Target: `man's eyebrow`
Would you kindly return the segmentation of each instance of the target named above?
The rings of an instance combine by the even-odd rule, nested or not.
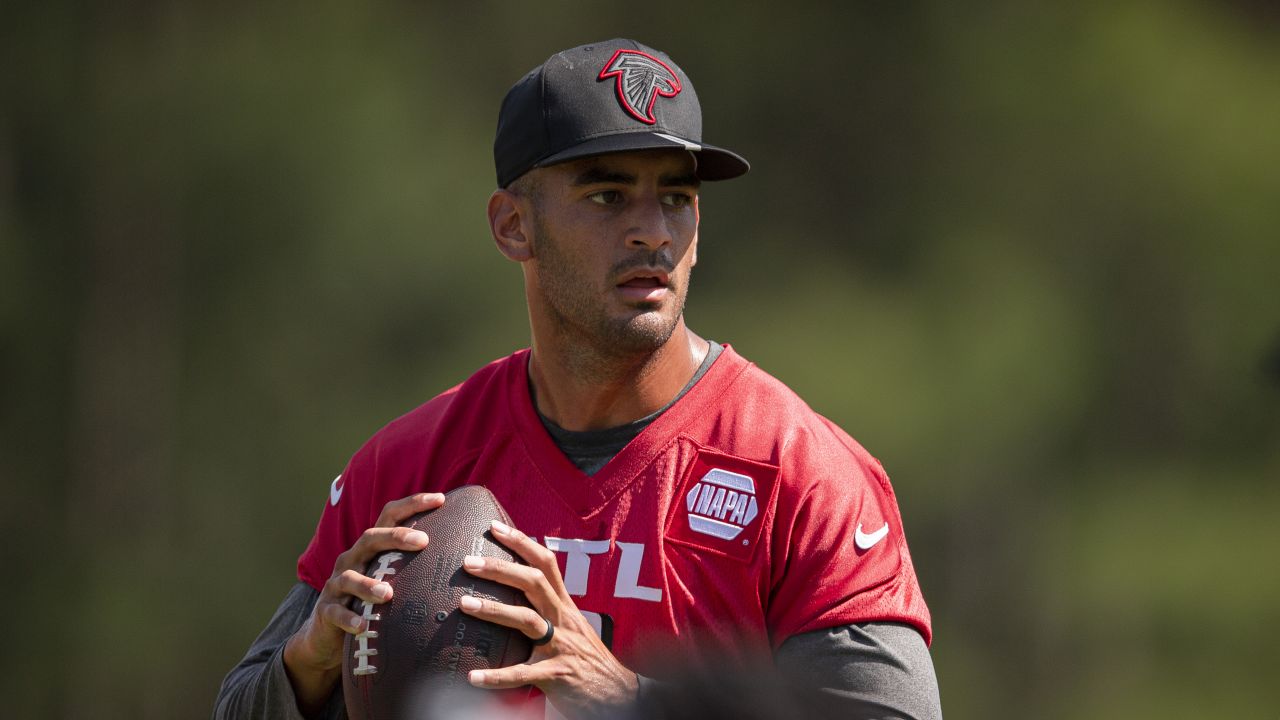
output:
[[[666,187],[674,186],[679,187],[689,187],[696,188],[700,187],[701,181],[694,173],[683,173],[679,174],[663,175],[659,178],[660,185]]]
[[[637,182],[636,176],[628,173],[607,170],[599,167],[589,167],[574,178],[572,185],[577,186],[584,186],[596,184],[616,184],[631,185]]]

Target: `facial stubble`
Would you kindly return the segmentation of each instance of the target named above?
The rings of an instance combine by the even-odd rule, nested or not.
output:
[[[589,279],[574,270],[573,258],[546,228],[541,218],[536,218],[533,252],[538,264],[538,291],[560,338],[574,348],[582,373],[605,371],[618,366],[618,361],[651,355],[667,343],[683,315],[687,286],[675,272],[675,262],[668,254],[658,251],[637,252],[609,269],[606,280],[636,268],[660,268],[668,272],[667,288],[674,298],[674,313],[664,315],[660,303],[637,303],[631,307],[636,313],[617,317],[607,313],[606,298],[600,297]]]

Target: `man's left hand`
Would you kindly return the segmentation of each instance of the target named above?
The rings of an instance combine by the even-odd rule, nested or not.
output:
[[[495,538],[527,562],[527,566],[499,559],[470,556],[464,559],[464,568],[473,575],[505,584],[523,590],[533,608],[502,604],[486,598],[464,597],[460,607],[467,614],[518,630],[535,641],[548,633],[548,622],[555,626],[550,642],[536,646],[528,662],[504,668],[472,671],[468,679],[476,687],[495,689],[533,685],[539,688],[562,714],[570,718],[590,718],[634,701],[638,690],[638,677],[620,662],[603,643],[568,593],[553,552],[525,534],[496,520],[491,528]]]

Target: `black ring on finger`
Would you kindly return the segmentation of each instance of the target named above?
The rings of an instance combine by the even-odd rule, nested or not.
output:
[[[539,646],[544,645],[550,642],[554,634],[554,626],[549,619],[544,616],[542,618],[547,626],[545,633],[540,637],[531,641],[533,646]]]

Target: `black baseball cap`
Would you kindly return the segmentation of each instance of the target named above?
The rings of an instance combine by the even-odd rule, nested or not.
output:
[[[697,177],[705,181],[731,179],[747,172],[750,164],[738,154],[703,142],[701,109],[692,82],[666,54],[629,39],[615,39],[564,50],[527,74],[509,90],[501,106],[494,148],[498,187],[505,187],[529,170],[587,156],[626,151],[662,148],[683,148],[695,154]]]

